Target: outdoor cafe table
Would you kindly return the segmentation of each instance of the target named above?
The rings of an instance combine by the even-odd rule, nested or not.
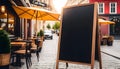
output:
[[[11,42],[11,45],[15,46],[14,45],[16,46],[19,45],[23,46],[26,45],[26,42]]]
[[[22,46],[20,47],[25,48],[26,44],[26,42],[11,42],[11,46]]]
[[[103,44],[102,42],[103,45],[107,45],[107,41],[109,36],[102,36],[102,40]]]
[[[21,48],[25,48],[26,44],[26,42],[11,42],[11,46],[21,46]],[[21,66],[21,60],[19,55],[17,56],[16,57],[16,62],[14,63],[12,63],[12,65],[19,66]]]

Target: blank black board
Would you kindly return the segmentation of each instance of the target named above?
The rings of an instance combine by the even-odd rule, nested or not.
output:
[[[94,6],[96,5],[92,4],[88,4],[90,5],[77,6],[65,8],[63,10],[62,19],[61,23],[62,22],[60,37],[59,52],[59,60],[66,61],[79,62],[86,63],[90,64],[91,62],[92,46],[92,36],[93,32],[97,32],[95,31],[93,31],[94,17]]]

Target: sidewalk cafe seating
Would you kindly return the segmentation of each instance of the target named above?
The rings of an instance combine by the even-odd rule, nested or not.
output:
[[[113,36],[103,36],[101,40],[101,45],[105,45],[112,46],[114,38]]]
[[[37,38],[29,38],[29,40],[32,40],[31,46],[32,44],[31,51],[33,53],[35,53],[37,49],[37,45],[35,43],[35,39]]]
[[[21,49],[14,51],[14,53],[16,56],[16,64],[17,66],[21,66],[22,64],[21,60],[23,57],[24,56],[25,57],[27,69],[29,69],[29,65],[30,67],[32,65],[31,56],[31,51],[30,50],[31,46],[31,42],[30,41],[26,41],[26,44],[25,49]]]
[[[107,41],[109,36],[102,36],[101,43],[101,45],[107,45]]]
[[[107,44],[108,46],[112,46],[113,44],[114,37],[113,36],[109,36],[107,40]]]
[[[18,41],[20,42],[16,41],[11,41],[11,63],[12,65],[16,65],[16,63],[14,63],[16,56],[15,51],[22,49],[25,49],[26,45],[26,42],[22,42]],[[16,60],[17,60],[17,59],[16,58]]]
[[[36,54],[38,62],[39,60],[39,52],[41,51],[41,47],[39,45],[41,41],[39,40],[41,39],[36,39],[34,40],[35,44],[33,44],[33,48],[32,46],[31,51],[34,51]]]
[[[11,61],[11,65],[15,65],[14,61],[15,63],[15,58],[16,56],[15,51],[19,50],[21,47],[22,46],[17,45],[19,46],[11,46],[11,54],[10,59],[11,57],[10,61],[11,59],[10,63]]]

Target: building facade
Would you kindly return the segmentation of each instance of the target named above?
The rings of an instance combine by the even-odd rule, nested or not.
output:
[[[51,11],[53,10],[52,5],[52,0],[0,0],[0,27],[1,27],[7,31],[10,35],[15,35],[15,37],[21,37],[25,39],[27,39],[27,37],[30,37],[34,35],[34,27],[33,27],[35,23],[35,20],[27,19],[19,18],[19,17],[14,10],[12,6],[12,5],[17,6],[32,7],[34,7],[32,6],[40,8]],[[40,23],[39,26],[41,25],[42,22],[41,21],[37,21]],[[2,12],[2,8],[4,8],[3,10]],[[4,10],[5,8],[5,12]]]
[[[89,3],[89,0],[67,0],[66,6],[76,5],[80,4]]]
[[[103,35],[107,35],[105,34],[110,35],[118,36],[117,35],[119,36],[120,34],[120,8],[119,10],[120,6],[120,0],[89,0],[89,4],[90,3],[98,2],[98,12],[99,16],[103,18],[104,19],[112,21],[116,22],[115,23],[114,25],[105,25],[101,27],[103,27],[102,30]]]

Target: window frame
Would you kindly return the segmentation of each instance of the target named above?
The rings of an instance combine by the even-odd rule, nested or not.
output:
[[[104,14],[105,4],[103,3],[99,3],[98,6],[98,14]],[[103,10],[103,12],[100,12],[100,4],[102,4],[102,7],[101,7]]]
[[[110,10],[109,11],[110,14],[116,14],[117,12],[117,2],[111,2],[109,4],[110,9],[109,7]],[[115,10],[115,12],[112,12],[111,9],[112,9],[111,4],[115,3],[113,4],[115,4],[115,8],[114,6]]]

